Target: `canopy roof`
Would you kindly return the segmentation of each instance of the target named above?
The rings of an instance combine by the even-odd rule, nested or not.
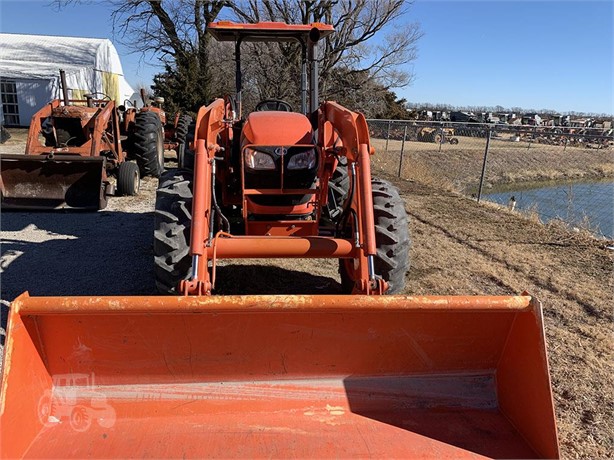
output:
[[[240,38],[244,41],[288,41],[292,40],[305,41],[309,38],[311,31],[317,29],[320,39],[334,32],[334,26],[322,23],[302,24],[288,24],[280,22],[238,23],[228,21],[221,21],[208,24],[207,29],[210,34],[218,41],[236,41]]]
[[[68,74],[77,72],[84,68],[88,68],[123,75],[123,71],[117,51],[109,39],[17,34],[0,33],[0,76],[7,78],[57,78],[59,69],[64,69]]]

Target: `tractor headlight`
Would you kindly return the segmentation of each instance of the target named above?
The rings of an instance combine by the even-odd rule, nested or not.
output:
[[[274,160],[272,156],[264,152],[252,149],[246,148],[244,151],[244,160],[247,167],[254,170],[273,170],[276,168]]]
[[[295,154],[291,156],[288,162],[287,167],[288,170],[311,169],[316,165],[316,154],[315,149],[309,149]]]

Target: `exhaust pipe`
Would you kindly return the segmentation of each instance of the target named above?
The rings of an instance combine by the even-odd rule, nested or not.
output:
[[[60,69],[60,76],[61,86],[63,97],[64,105],[67,106],[69,105],[68,88],[67,88],[65,71],[62,69]]]

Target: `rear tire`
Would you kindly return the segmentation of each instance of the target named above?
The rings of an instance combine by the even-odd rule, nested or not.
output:
[[[162,125],[159,116],[154,112],[140,112],[136,114],[133,138],[132,153],[140,169],[141,176],[148,176],[159,177],[164,171],[164,138]]]
[[[177,124],[175,131],[175,138],[178,143],[184,143],[188,132],[190,123],[192,122],[192,118],[188,115],[180,115]]]
[[[191,270],[192,261],[189,252],[191,231],[192,191],[193,176],[191,171],[183,170],[169,170],[161,177],[156,196],[154,242],[154,257],[155,279],[158,292],[166,294],[178,294],[177,289],[180,281],[188,278]]]
[[[405,204],[396,188],[391,183],[380,179],[372,178],[372,187],[376,242],[377,248],[374,262],[375,272],[390,284],[386,294],[397,294],[403,292],[405,285],[405,277],[409,269],[409,257],[410,239],[407,213],[405,211]],[[354,281],[351,275],[352,259],[339,259],[339,271],[341,278],[342,289],[346,292],[351,292],[354,286]]]
[[[124,161],[119,165],[117,179],[117,195],[122,196],[134,196],[138,194],[140,186],[140,173],[137,164],[133,162]]]

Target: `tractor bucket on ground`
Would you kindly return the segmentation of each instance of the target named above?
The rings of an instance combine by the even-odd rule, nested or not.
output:
[[[4,154],[0,156],[0,187],[2,195],[1,208],[6,209],[47,209],[68,208],[97,210],[106,207],[105,183],[103,183],[104,157],[87,157],[76,155],[56,155],[51,158],[41,155]]]
[[[559,456],[540,304],[530,297],[289,296],[174,297],[102,297],[34,298],[24,294],[11,305],[0,403],[1,457],[169,457],[253,457],[500,458],[554,458]]]

